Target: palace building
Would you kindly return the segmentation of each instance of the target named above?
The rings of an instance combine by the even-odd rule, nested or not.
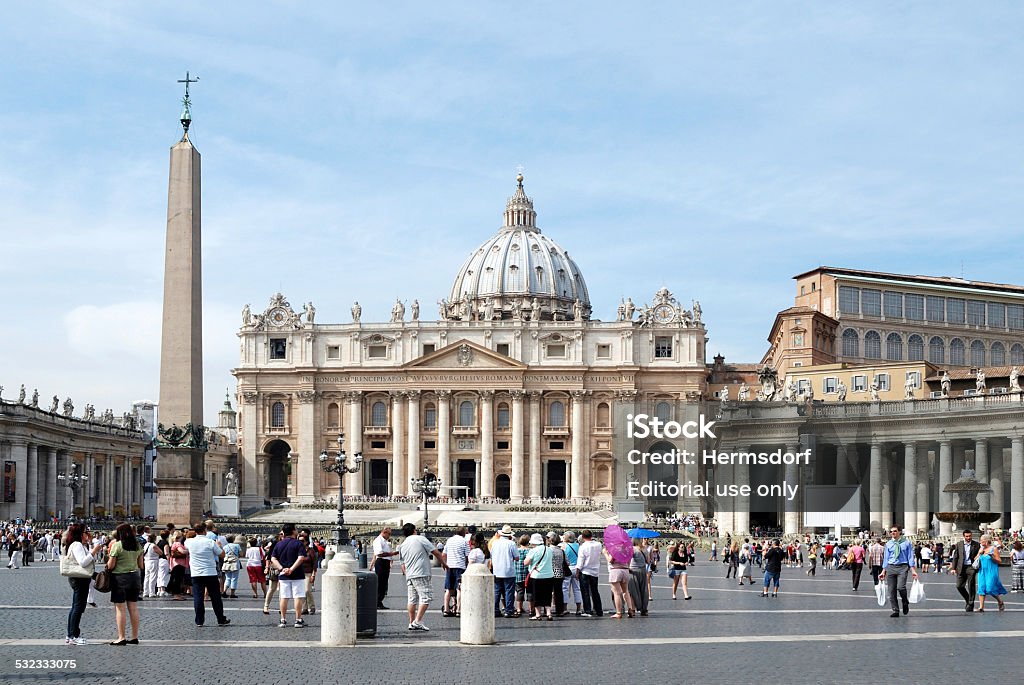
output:
[[[395,303],[389,321],[363,322],[361,305],[353,303],[349,323],[317,323],[312,302],[297,312],[281,294],[274,295],[263,313],[243,309],[240,362],[237,368],[242,508],[247,509],[281,501],[306,502],[337,496],[337,475],[320,472],[320,451],[336,454],[338,433],[344,432],[346,452],[363,454],[362,471],[346,476],[345,494],[389,496],[410,495],[410,477],[434,473],[453,494],[518,502],[548,498],[610,501],[624,491],[627,479],[698,480],[698,467],[633,466],[619,459],[634,447],[649,451],[697,448],[697,438],[627,440],[624,416],[641,413],[682,422],[698,420],[705,383],[705,328],[699,302],[688,308],[663,287],[643,307],[623,300],[615,321],[596,321],[583,273],[566,251],[537,227],[536,212],[519,176],[499,231],[473,250],[455,275],[450,293],[439,301],[436,319],[424,320],[418,300]],[[651,503],[667,510],[702,508],[698,498],[675,498]]]

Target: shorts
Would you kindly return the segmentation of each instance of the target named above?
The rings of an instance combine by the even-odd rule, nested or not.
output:
[[[111,590],[110,594],[112,603],[119,604],[127,602],[138,602],[141,592],[141,583],[138,572],[134,572],[127,573],[111,574]]]
[[[261,566],[248,566],[247,571],[250,583],[256,584],[259,583],[265,583],[266,579],[263,567]]]
[[[432,599],[432,593],[430,577],[417,577],[413,578],[407,578],[407,603],[409,606],[429,604]]]
[[[293,599],[304,599],[306,595],[305,578],[295,579],[291,579],[279,578],[280,596],[282,600]]]
[[[630,577],[630,573],[628,569],[619,569],[613,568],[609,570],[609,583],[624,583],[629,581]]]
[[[673,569],[668,572],[668,578],[674,578],[680,576],[686,576],[688,571],[684,570]]]
[[[450,568],[446,571],[444,587],[445,590],[459,590],[461,582],[461,578],[465,570],[461,568]]]
[[[525,583],[517,582],[515,584],[515,596],[517,601],[521,602],[525,600],[529,594],[532,598],[532,593],[527,593],[527,588]]]

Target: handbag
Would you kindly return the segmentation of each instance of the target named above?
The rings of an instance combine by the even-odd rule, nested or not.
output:
[[[971,567],[975,570],[980,570],[981,560],[981,554],[978,554],[972,562]]]
[[[60,575],[72,578],[93,578],[93,571],[80,565],[72,554],[68,551],[60,556]]]
[[[105,569],[94,576],[94,586],[96,591],[102,593],[108,593],[111,591],[112,575],[110,571]]]

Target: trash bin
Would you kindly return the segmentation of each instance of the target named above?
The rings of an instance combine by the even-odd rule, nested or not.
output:
[[[359,569],[367,569],[368,565],[368,555],[364,552],[358,555],[359,559]]]
[[[356,629],[357,636],[363,638],[371,638],[375,636],[377,627],[377,577],[375,573],[364,571],[356,571],[357,585],[357,606]]]

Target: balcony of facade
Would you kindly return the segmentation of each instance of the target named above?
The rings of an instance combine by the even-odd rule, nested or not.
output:
[[[543,434],[546,436],[569,436],[569,427],[565,425],[559,426],[553,426],[545,425],[543,429]]]
[[[452,427],[452,435],[459,437],[472,437],[478,435],[479,431],[479,427],[475,425],[457,425]]]

